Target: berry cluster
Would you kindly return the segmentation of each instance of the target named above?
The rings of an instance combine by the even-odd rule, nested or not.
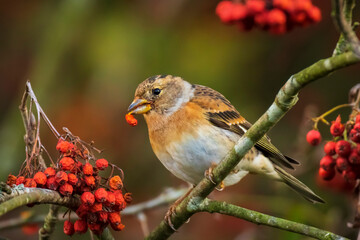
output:
[[[330,127],[330,132],[333,137],[333,141],[328,141],[324,146],[324,150],[325,156],[320,161],[319,176],[323,179],[329,181],[333,179],[338,171],[346,181],[350,183],[355,183],[356,179],[360,179],[360,113],[354,119],[350,119],[347,123],[342,124],[340,114],[332,123]],[[306,138],[309,144],[314,146],[319,144],[321,141],[321,135],[319,131],[315,130],[310,130],[307,134]]]
[[[55,148],[61,153],[58,161],[51,167],[32,173],[23,173],[16,177],[13,175],[9,175],[7,183],[9,186],[22,184],[26,187],[34,188],[34,187],[50,189],[58,192],[64,196],[73,196],[77,195],[81,201],[81,205],[77,208],[76,213],[80,218],[73,223],[69,220],[64,222],[64,233],[71,236],[75,233],[86,233],[88,228],[96,234],[100,234],[108,224],[116,231],[120,231],[125,227],[121,222],[120,213],[132,199],[130,193],[123,194],[123,182],[121,177],[117,175],[104,178],[99,175],[99,172],[106,169],[111,165],[112,169],[111,174],[112,176],[115,165],[109,164],[106,159],[96,159],[94,166],[88,161],[94,159],[93,155],[89,153],[88,149],[82,145],[78,147],[75,142],[66,141],[61,138]]]
[[[321,12],[318,7],[314,6],[310,0],[248,0],[239,2],[225,1],[221,1],[216,8],[216,13],[224,24],[237,24],[240,30],[248,31],[256,27],[262,30],[275,34],[282,34],[287,32],[298,26],[306,26],[310,24],[316,23],[321,20]]]

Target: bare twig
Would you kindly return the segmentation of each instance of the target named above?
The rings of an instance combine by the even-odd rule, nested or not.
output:
[[[175,201],[177,199],[183,195],[188,191],[188,188],[182,188],[178,189],[168,188],[170,189],[166,189],[164,193],[162,193],[157,197],[148,201],[130,206],[129,206],[122,211],[122,215],[135,215],[146,210],[155,208],[156,207],[165,205]]]
[[[140,224],[144,237],[148,235],[150,231],[149,230],[147,219],[146,215],[142,212],[139,212],[136,216],[138,220],[140,223]]]

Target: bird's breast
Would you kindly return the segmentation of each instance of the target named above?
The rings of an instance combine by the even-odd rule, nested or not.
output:
[[[197,184],[203,177],[206,170],[214,163],[216,164],[220,162],[233,147],[235,143],[239,138],[237,134],[194,119],[188,119],[184,116],[180,121],[176,123],[169,118],[167,122],[163,122],[160,128],[155,129],[149,128],[150,141],[154,152],[164,166],[176,176],[184,180],[193,184]]]

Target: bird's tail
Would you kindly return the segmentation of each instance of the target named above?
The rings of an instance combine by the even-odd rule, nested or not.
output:
[[[309,188],[303,183],[279,167],[275,165],[275,170],[281,178],[283,181],[285,183],[295,191],[298,193],[307,200],[313,203],[325,203],[325,202],[322,198],[318,196]]]

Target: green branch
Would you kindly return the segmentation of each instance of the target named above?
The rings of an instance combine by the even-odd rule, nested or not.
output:
[[[231,171],[254,145],[260,139],[295,105],[299,91],[306,85],[331,73],[337,70],[359,62],[360,60],[353,52],[346,52],[317,62],[292,76],[279,91],[273,103],[269,108],[251,128],[246,133],[238,142],[233,149],[228,155],[218,166],[213,169],[213,173],[212,180],[216,183],[214,184],[206,178],[202,179],[198,185],[193,190],[176,208],[176,214],[170,218],[176,230],[189,219],[195,212],[196,206],[200,204]],[[175,232],[164,220],[159,225],[146,239],[166,239]]]
[[[215,201],[206,199],[198,206],[198,211],[213,213],[219,213],[227,215],[236,217],[260,225],[264,225],[300,234],[306,236],[312,237],[318,239],[335,240],[348,239],[327,231],[299,223],[280,218],[275,217],[237,206],[224,202]]]
[[[355,6],[355,0],[344,0],[346,1],[338,0],[332,0],[333,9],[331,14],[334,20],[334,22],[340,33],[340,36],[336,46],[333,54],[336,55],[344,52],[351,49],[359,58],[360,56],[360,42],[356,35],[357,34],[353,31],[352,20],[352,12]]]
[[[61,206],[55,205],[50,205],[48,214],[47,215],[44,219],[44,223],[43,227],[39,230],[39,239],[42,240],[46,240],[50,239],[51,234],[54,232],[56,223],[58,222],[58,214],[60,207]]]
[[[39,203],[44,204],[52,204],[64,206],[71,209],[76,209],[80,205],[80,201],[78,198],[70,197],[62,197],[58,192],[46,189],[36,188],[25,188],[20,185],[13,188],[11,194],[7,194],[1,193],[0,198],[0,216],[1,216],[19,207],[30,204],[35,204]]]

